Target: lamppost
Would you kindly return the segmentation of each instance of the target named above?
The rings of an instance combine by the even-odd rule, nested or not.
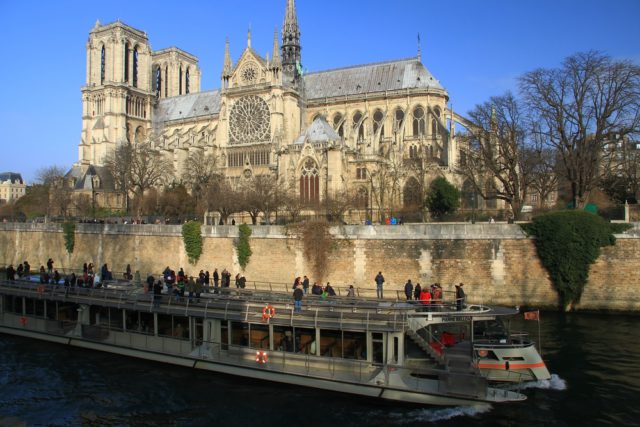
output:
[[[474,190],[471,195],[471,201],[472,213],[471,220],[472,224],[475,224],[475,216],[476,198],[476,194]]]

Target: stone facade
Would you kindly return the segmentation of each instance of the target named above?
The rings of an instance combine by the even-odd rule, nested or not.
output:
[[[250,241],[253,254],[245,271],[249,286],[265,287],[271,282],[276,289],[289,292],[294,277],[307,274],[312,281],[330,281],[341,293],[352,283],[362,296],[375,296],[374,276],[381,269],[386,279],[385,292],[387,297],[403,296],[403,286],[407,279],[424,284],[440,282],[445,291],[453,291],[455,283],[463,282],[470,302],[554,308],[558,303],[557,294],[537,256],[534,241],[524,236],[518,225],[498,224],[429,224],[392,227],[380,226],[348,226],[332,229],[335,244],[328,257],[328,266],[322,277],[313,277],[309,262],[305,259],[302,242],[283,227],[273,226],[255,226]],[[92,262],[97,266],[107,263],[117,276],[121,275],[128,263],[144,277],[149,273],[157,275],[167,266],[177,269],[182,266],[188,274],[197,274],[200,270],[227,269],[234,275],[240,271],[233,243],[237,235],[237,226],[203,226],[204,252],[197,265],[189,265],[182,240],[180,226],[148,225],[105,225],[77,224],[74,254],[68,255],[64,250],[64,241],[61,226],[54,224],[0,224],[0,263],[16,265],[27,259],[35,270],[51,256],[60,270],[80,269],[84,262]],[[640,310],[640,299],[637,288],[640,278],[640,225],[636,224],[634,230],[618,237],[616,246],[604,248],[599,259],[591,268],[589,281],[577,309],[635,311]]]
[[[259,55],[251,46],[251,33],[239,58],[233,63],[227,39],[220,89],[201,92],[198,58],[176,47],[153,51],[146,33],[118,22],[102,26],[98,21],[90,33],[87,48],[87,81],[83,89],[83,127],[74,179],[78,181],[89,166],[102,167],[107,155],[124,142],[149,144],[173,162],[175,179],[179,178],[189,155],[210,155],[232,184],[237,185],[257,175],[274,175],[282,185],[295,189],[304,201],[320,201],[334,194],[348,192],[358,195],[363,212],[397,210],[421,205],[425,189],[435,177],[444,176],[460,187],[459,177],[453,172],[459,153],[454,124],[464,120],[448,108],[449,94],[422,63],[419,51],[416,57],[308,73],[302,72],[301,41],[294,0],[287,0],[280,48],[278,31],[274,33],[272,57]]]
[[[26,194],[26,188],[27,186],[19,173],[6,172],[4,173],[0,173],[0,204],[14,202],[18,199]]]

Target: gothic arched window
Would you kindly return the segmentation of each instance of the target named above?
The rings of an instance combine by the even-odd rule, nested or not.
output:
[[[304,161],[299,181],[300,191],[300,200],[304,203],[318,203],[320,190],[319,183],[319,174],[316,162],[313,159],[309,158]]]
[[[413,136],[424,136],[426,127],[425,122],[425,118],[424,109],[421,107],[416,107],[413,112]]]
[[[100,84],[103,84],[105,80],[105,76],[106,64],[105,65],[106,58],[106,54],[104,44],[101,49],[101,56],[100,77]]]
[[[355,204],[357,208],[366,209],[369,207],[369,194],[367,188],[363,187],[359,187],[356,193],[356,197]]]
[[[341,113],[336,113],[333,119],[333,125],[336,130],[338,134],[341,138],[344,138],[344,126],[343,117]]]
[[[404,113],[402,109],[398,108],[395,112],[394,119],[394,131],[400,131],[401,128],[404,120]]]
[[[132,83],[134,87],[137,87],[138,81],[138,50],[136,46],[133,51],[133,65],[132,78],[133,82]]]
[[[182,66],[180,66],[179,71],[179,91],[178,95],[182,95],[182,87],[183,87],[182,83],[182,79],[183,75]]]
[[[407,181],[404,187],[403,192],[403,201],[405,207],[418,207],[422,205],[422,193],[421,188],[419,182],[415,178],[411,177]]]
[[[353,119],[353,129],[357,131],[357,142],[363,142],[364,140],[364,125],[363,116],[361,112],[358,111],[354,114]]]
[[[129,62],[130,48],[129,43],[126,43],[124,49],[124,82],[128,82],[129,80]]]
[[[189,94],[190,90],[190,71],[188,67],[187,67],[185,75],[185,94]]]
[[[380,138],[384,138],[384,125],[383,121],[384,115],[381,110],[377,110],[374,112],[373,119],[373,130],[374,134],[378,132],[378,129],[380,129]]]
[[[155,70],[155,84],[156,88],[155,93],[156,93],[156,97],[160,97],[162,93],[162,76],[161,69],[158,65]]]

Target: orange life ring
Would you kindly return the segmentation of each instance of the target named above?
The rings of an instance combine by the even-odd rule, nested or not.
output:
[[[486,357],[488,355],[488,351],[484,349],[480,349],[482,350],[478,350],[478,355],[481,357]]]
[[[42,295],[43,294],[45,290],[45,286],[43,285],[39,285],[37,288],[37,290],[38,294]]]
[[[26,326],[28,319],[27,321],[27,317],[23,316],[20,319],[20,324],[21,322],[22,326]]]
[[[269,305],[268,305],[264,307],[262,315],[263,320],[267,320],[273,318],[276,314],[275,308],[273,306]]]
[[[266,352],[262,351],[257,351],[256,354],[256,362],[260,364],[266,364],[268,361],[268,355]]]

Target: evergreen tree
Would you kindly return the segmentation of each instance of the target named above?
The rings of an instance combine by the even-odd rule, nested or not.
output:
[[[440,218],[446,214],[455,212],[460,204],[460,191],[443,177],[437,177],[431,184],[426,199],[425,203],[433,218]]]

